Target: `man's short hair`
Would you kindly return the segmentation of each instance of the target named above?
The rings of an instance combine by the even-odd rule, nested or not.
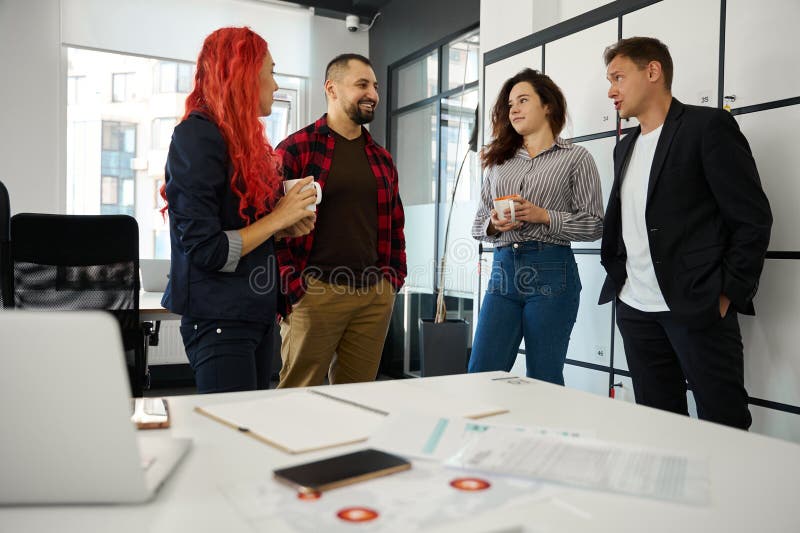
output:
[[[632,38],[622,39],[605,49],[604,54],[605,65],[608,66],[616,56],[622,56],[630,58],[639,69],[644,69],[650,61],[656,61],[660,63],[663,74],[665,86],[667,90],[671,90],[671,86],[673,77],[673,64],[671,56],[667,46],[658,39],[649,37],[630,37]]]
[[[372,68],[372,65],[369,59],[362,55],[354,53],[345,53],[335,57],[327,64],[325,71],[325,81],[329,80],[338,80],[348,65],[349,61],[354,60],[358,61]]]

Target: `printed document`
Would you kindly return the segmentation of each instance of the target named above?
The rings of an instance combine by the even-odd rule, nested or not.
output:
[[[535,436],[527,434],[512,434],[505,432],[486,432],[471,440],[446,462],[448,466],[547,481],[579,487],[695,504],[708,504],[710,496],[709,468],[707,459],[691,457],[675,453],[586,439],[574,439],[552,436]]]

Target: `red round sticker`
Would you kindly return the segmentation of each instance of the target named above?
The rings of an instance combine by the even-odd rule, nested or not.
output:
[[[340,510],[337,514],[337,517],[345,521],[352,522],[366,522],[378,518],[379,514],[378,512],[368,508],[360,507],[352,507]]]
[[[456,478],[449,483],[453,488],[464,491],[479,491],[488,489],[491,485],[488,481],[477,478]]]
[[[308,501],[317,500],[321,498],[321,492],[317,491],[309,491],[307,492],[298,492],[297,497],[300,500]]]

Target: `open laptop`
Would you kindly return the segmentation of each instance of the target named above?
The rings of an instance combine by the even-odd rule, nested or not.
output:
[[[142,502],[151,498],[189,448],[190,440],[171,438],[167,430],[137,432],[131,420],[130,390],[118,324],[110,314],[98,311],[56,312],[0,311],[0,351],[2,358],[0,377],[0,481],[0,504],[105,503],[125,503]]]
[[[170,260],[166,259],[140,259],[140,266],[142,285],[143,290],[149,292],[164,292],[166,288],[169,277],[170,267]]]

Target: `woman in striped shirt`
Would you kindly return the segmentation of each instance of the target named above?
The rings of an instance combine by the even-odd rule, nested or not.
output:
[[[492,272],[479,317],[468,372],[512,369],[523,336],[525,341],[527,376],[563,385],[563,368],[570,336],[577,315],[581,285],[574,256],[570,246],[571,241],[593,241],[601,236],[603,211],[600,182],[595,162],[587,150],[557,137],[566,122],[566,103],[562,92],[549,77],[534,70],[525,69],[504,83],[492,112],[492,141],[480,155],[485,172],[480,205],[472,229],[473,237],[493,244],[495,248]],[[513,215],[508,205],[498,214],[493,207],[494,199],[510,197],[514,204]]]

